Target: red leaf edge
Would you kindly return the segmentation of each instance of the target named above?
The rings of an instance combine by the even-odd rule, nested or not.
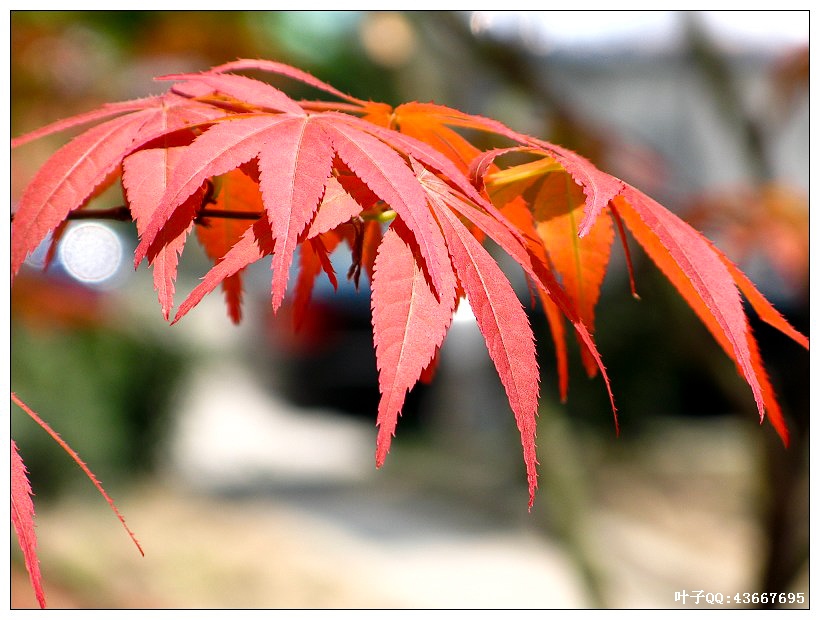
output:
[[[384,235],[376,257],[371,300],[373,333],[379,376],[380,398],[377,421],[379,429],[377,438],[376,465],[381,468],[387,455],[407,393],[412,389],[433,359],[446,334],[452,320],[456,297],[456,282],[452,272],[445,274],[447,290],[437,299],[416,259],[418,248],[411,233],[400,219],[396,219]]]
[[[263,59],[239,59],[212,68],[210,72],[217,73],[238,70],[259,70],[273,73],[294,79],[334,95],[349,102],[365,106],[367,102],[344,93],[306,72],[286,64]]]
[[[520,433],[529,489],[529,509],[533,506],[537,482],[537,464],[535,443],[539,376],[533,335],[527,316],[511,285],[495,261],[449,208],[431,199],[430,205],[439,220],[457,275],[463,286],[492,359],[504,387]]]
[[[41,608],[46,608],[46,600],[42,585],[42,579],[37,551],[37,541],[34,520],[35,515],[31,487],[27,476],[27,472],[15,442],[11,439],[11,519],[24,559],[27,572],[38,603]]]
[[[124,518],[116,506],[114,502],[104,489],[99,481],[93,473],[74,450],[43,420],[30,408],[13,392],[11,394],[11,400],[26,413],[64,449],[78,465],[94,485],[109,505],[125,529],[129,536],[136,546],[142,556],[146,555],[135,535],[126,523]]]
[[[734,279],[712,244],[696,230],[651,198],[630,186],[626,186],[623,193],[613,204],[628,227],[663,273],[670,280],[735,363],[752,390],[761,420],[765,414],[765,398],[758,373],[762,370],[753,357],[748,343],[749,325]],[[653,236],[658,246],[663,248],[672,262],[667,262],[654,244],[647,243],[646,232]],[[702,305],[696,305],[690,295],[695,295]],[[691,292],[681,288],[691,286]],[[684,280],[677,278],[678,273]]]

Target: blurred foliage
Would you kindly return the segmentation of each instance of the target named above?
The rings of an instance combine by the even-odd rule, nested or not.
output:
[[[105,297],[105,292],[93,291],[63,279],[22,275],[15,282],[11,297],[11,381],[14,391],[58,432],[104,482],[123,480],[150,472],[160,449],[163,431],[168,419],[170,397],[184,367],[180,354],[145,334],[118,323],[125,318]],[[52,495],[59,490],[82,485],[93,491],[82,473],[47,434],[22,412],[13,407],[12,432],[29,470],[33,488],[39,497]]]
[[[358,29],[364,16],[357,12],[147,11],[14,11],[11,15],[11,51],[12,125],[19,133],[105,102],[140,96],[164,90],[165,85],[152,82],[152,78],[164,73],[205,70],[213,65],[244,57],[272,58],[298,66],[356,96],[397,103],[388,71],[369,60],[362,45],[356,45]],[[301,94],[289,83],[290,93]]]

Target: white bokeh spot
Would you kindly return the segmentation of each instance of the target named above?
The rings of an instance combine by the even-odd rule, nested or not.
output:
[[[72,227],[62,238],[59,249],[59,258],[67,273],[79,281],[90,284],[101,284],[113,277],[118,271],[123,259],[123,246],[117,234],[107,226],[95,223],[84,223]]]

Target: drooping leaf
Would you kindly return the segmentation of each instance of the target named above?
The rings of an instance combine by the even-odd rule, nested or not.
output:
[[[428,367],[442,342],[452,319],[455,302],[455,280],[451,271],[443,273],[447,289],[440,291],[438,298],[432,291],[417,260],[418,250],[414,238],[398,218],[385,234],[376,257],[372,288],[372,322],[381,397],[378,412],[378,433],[375,464],[382,465],[388,452],[406,394],[418,381],[424,369]]]
[[[213,209],[232,213],[241,212],[262,214],[263,210],[262,198],[257,183],[237,168],[221,176],[214,183],[215,195],[211,204]],[[217,263],[238,242],[242,235],[251,225],[252,221],[241,219],[203,217],[196,229],[197,238],[208,256]],[[242,270],[225,278],[221,283],[229,315],[236,325],[241,321],[242,283]]]
[[[188,296],[180,305],[173,320],[172,324],[178,321],[202,300],[204,296],[212,291],[227,278],[236,274],[249,265],[273,253],[276,245],[271,233],[270,225],[266,217],[260,217],[253,225],[247,228],[239,240],[203,278],[202,282],[192,290]]]
[[[765,298],[744,273],[739,270],[724,254],[715,248],[715,251],[732,276],[736,285],[762,320],[807,349],[809,348],[809,342],[807,338],[796,330]],[[756,339],[750,328],[747,334],[747,339],[752,361],[752,365],[755,369],[760,382],[767,417],[786,445],[790,442],[788,429],[773,387],[766,372]]]
[[[97,109],[53,122],[11,140],[11,148],[13,149],[46,136],[77,127],[115,115],[142,110],[154,103],[160,101],[159,96],[114,103],[108,103]]]
[[[45,609],[46,603],[37,551],[37,540],[34,519],[35,515],[34,506],[31,498],[32,492],[25,467],[15,442],[11,439],[11,472],[10,476],[11,492],[11,519],[24,560],[31,584],[40,607]]]
[[[547,203],[547,213],[559,206],[562,199],[575,203],[575,210],[579,208],[575,186],[564,183],[563,192],[550,184],[544,189],[545,179],[552,177],[555,184],[559,178],[565,179],[563,161],[559,161],[560,154],[530,147],[512,147],[486,151],[471,164],[470,175],[479,186],[486,186],[493,199],[509,206],[506,213],[523,233],[528,252],[533,259],[533,267],[537,272],[536,280],[541,286],[539,292],[555,343],[559,377],[559,388],[562,400],[566,398],[568,381],[566,351],[559,315],[555,311],[557,307],[573,323],[577,337],[583,345],[582,358],[589,374],[601,371],[608,391],[617,429],[618,425],[614,399],[606,372],[591,336],[593,315],[592,311],[607,264],[611,242],[611,226],[594,219],[589,227],[596,226],[600,232],[597,239],[588,240],[575,238],[574,234],[583,235],[577,214],[569,217],[569,225],[576,233],[559,232],[557,240],[543,237],[542,232],[549,235],[552,224],[542,226],[539,217],[535,203],[529,207],[533,215],[530,221],[522,215],[519,207],[525,193],[535,194],[529,198],[534,202],[552,197]],[[537,160],[491,173],[494,159],[510,153],[526,153],[538,156]],[[574,296],[556,283],[553,269],[560,274],[569,273],[571,281],[587,280],[587,286],[580,290],[576,287]],[[564,260],[559,255],[557,265],[548,254],[549,250],[560,255],[567,245],[572,248]],[[622,181],[616,180],[600,184],[610,190],[622,187]],[[585,190],[584,208],[585,220],[590,212],[590,194]],[[587,266],[588,257],[581,251],[581,247],[592,250],[593,266]],[[578,304],[580,299],[585,299],[586,317],[582,317]],[[605,174],[586,162],[595,178]],[[590,268],[589,277],[584,277],[584,271]]]
[[[11,400],[39,425],[77,464],[89,479],[108,504],[118,519],[141,554],[144,556],[144,552],[136,537],[127,525],[122,515],[117,508],[114,502],[104,489],[99,481],[75,451],[43,420],[14,393],[12,391],[11,396]]]
[[[273,236],[278,241],[272,263],[272,306],[275,312],[285,295],[290,267],[298,236],[313,218],[331,171],[333,151],[322,124],[313,121],[308,117],[288,121],[277,128],[275,139],[259,151],[260,185]]]
[[[263,145],[267,140],[275,140],[275,131],[278,126],[294,117],[290,115],[251,114],[247,115],[237,115],[212,126],[187,147],[177,163],[164,195],[135,251],[135,268],[143,260],[161,229],[169,220],[176,209],[188,199],[208,178],[224,174],[257,157]]]
[[[786,441],[787,432],[755,340],[746,321],[737,287],[765,320],[807,348],[808,340],[789,326],[740,271],[704,239],[651,200],[568,149],[515,131],[499,122],[435,104],[412,102],[395,107],[352,97],[298,69],[271,61],[242,59],[199,74],[172,75],[171,91],[158,97],[116,104],[53,124],[12,141],[14,147],[50,133],[102,120],[56,153],[23,195],[26,199],[13,224],[12,273],[49,231],[60,230],[71,211],[84,207],[123,170],[127,198],[141,238],[135,263],[147,257],[152,265],[164,314],[171,306],[177,256],[207,197],[203,187],[243,173],[261,189],[261,205],[247,211],[264,214],[251,225],[212,219],[210,233],[225,237],[221,243],[198,237],[216,263],[180,307],[175,322],[218,285],[228,289],[234,320],[239,318],[240,273],[250,264],[272,254],[271,302],[274,310],[283,302],[294,252],[301,247],[294,316],[304,313],[315,279],[322,270],[335,285],[329,254],[344,240],[352,249],[349,276],[357,285],[363,269],[373,285],[374,340],[380,360],[380,401],[377,463],[384,460],[407,391],[419,380],[430,379],[449,318],[444,311],[452,298],[468,296],[519,425],[532,498],[536,484],[534,436],[537,375],[531,330],[514,291],[481,242],[488,237],[523,268],[533,299],[540,296],[556,345],[560,393],[566,398],[567,376],[564,316],[572,323],[589,370],[600,369],[615,412],[612,388],[592,337],[595,306],[612,239],[612,226],[604,215],[610,203],[616,223],[625,222],[709,328],[751,386],[758,405]],[[296,101],[269,84],[232,73],[245,70],[264,71],[312,86],[340,101]],[[455,129],[487,132],[513,145],[482,152]],[[537,161],[504,169],[497,159],[512,153],[536,155]],[[242,191],[225,183],[211,198],[237,201]],[[432,340],[423,332],[425,312],[435,318]],[[406,292],[421,305],[399,306]],[[381,225],[396,217],[384,239]]]
[[[621,196],[613,201],[618,213],[633,235],[698,316],[737,367],[751,388],[762,420],[765,414],[765,407],[761,377],[765,374],[750,350],[748,338],[750,328],[733,277],[711,244],[697,232],[649,197],[628,186]]]
[[[272,304],[275,311],[279,306],[286,290],[289,269],[298,236],[312,218],[331,171],[333,150],[321,124],[304,115],[246,115],[214,125],[187,147],[158,209],[135,252],[135,263],[139,263],[161,229],[195,187],[210,177],[225,174],[256,157],[260,172],[260,187],[266,213],[279,248],[273,257]]]
[[[450,208],[474,223],[513,257],[540,286],[539,290],[551,304],[554,298],[564,313],[572,322],[579,336],[600,368],[608,391],[617,430],[617,418],[614,399],[606,372],[590,335],[568,298],[544,264],[537,261],[539,251],[543,255],[543,245],[530,233],[530,241],[537,245],[532,251],[524,248],[520,235],[512,235],[508,228],[474,205],[464,196],[458,197],[452,189],[428,171],[415,166],[416,173],[427,193],[430,206],[435,212],[444,232],[457,273],[461,279],[459,268],[451,243],[460,248],[462,241],[452,237],[452,230],[457,230],[466,235],[463,242],[467,248],[479,248],[475,251],[480,258],[486,252],[452,212]],[[516,399],[514,387],[506,374],[510,369],[501,355],[498,360],[493,359],[506,390],[521,433],[531,492],[530,501],[533,501],[535,485],[535,455],[534,440],[530,443],[530,429],[534,434],[534,422],[529,424],[531,401],[537,399],[537,379],[534,385],[535,396]],[[498,283],[502,291],[496,299],[506,299],[507,307],[518,308],[518,317],[505,317],[518,331],[518,335],[530,334],[529,345],[522,344],[523,358],[527,357],[532,336],[527,319],[506,278],[488,255],[491,264],[486,269],[494,275],[494,282],[500,278],[506,285]],[[485,335],[492,356],[493,322],[487,320],[487,313],[478,318],[480,327],[482,322],[489,335]],[[473,286],[474,294],[481,299],[482,293],[474,281]],[[533,368],[527,364],[525,359],[521,367],[525,374]],[[455,222],[460,228],[447,228],[445,222]],[[462,279],[463,284],[471,303],[470,290]],[[532,363],[537,374],[537,368],[533,356]],[[485,309],[489,306],[482,303],[480,308]],[[464,253],[460,253],[464,261]]]
[[[558,377],[559,396],[562,402],[566,402],[568,393],[569,377],[568,355],[564,323],[565,317],[561,310],[544,287],[538,287],[537,291],[545,316],[547,320],[555,347],[556,361],[556,370]],[[547,271],[548,258],[546,250],[541,239],[536,232],[532,213],[520,195],[517,200],[509,200],[501,210],[503,214],[522,234],[526,242],[527,249],[535,263],[545,266],[543,271]],[[567,303],[572,302],[567,295]]]
[[[564,289],[573,301],[581,319],[593,334],[595,323],[595,308],[600,294],[600,290],[608,265],[614,234],[610,217],[599,217],[582,239],[579,233],[580,222],[583,216],[585,201],[581,188],[565,173],[554,172],[544,177],[533,203],[532,208],[538,234],[541,238],[555,272],[560,276]],[[595,362],[589,355],[586,348],[581,348],[583,359],[588,375],[593,376],[597,370]]]
[[[348,167],[375,193],[396,211],[416,238],[435,292],[443,294],[447,293],[444,273],[450,269],[449,263],[441,234],[426,204],[424,193],[418,181],[404,160],[389,146],[366,133],[344,123],[327,123],[326,128],[335,150]]]
[[[456,273],[466,293],[491,357],[504,387],[521,436],[530,494],[529,506],[533,504],[537,483],[535,439],[539,376],[535,353],[534,338],[526,314],[509,282],[494,260],[450,210],[430,201],[442,228]]]
[[[219,262],[206,274],[203,280],[180,306],[174,319],[173,323],[178,321],[202,300],[202,298],[227,278],[234,276],[246,267],[268,255],[274,254],[277,243],[273,237],[269,221],[266,217],[262,217],[244,231],[240,239],[223,256]],[[329,232],[338,225],[345,222],[360,209],[334,178],[329,178],[323,199],[312,222],[305,233],[305,239],[309,240]],[[309,263],[306,273],[297,280],[297,292],[299,300],[309,301],[313,279],[318,273],[322,263],[314,263],[313,259],[319,260],[319,257],[312,254],[312,250],[306,250],[310,254],[306,259]],[[339,240],[333,240],[333,248]],[[309,278],[311,271],[313,276]]]
[[[296,330],[300,329],[305,322],[315,281],[320,272],[325,271],[335,290],[338,285],[330,261],[329,256],[341,240],[339,236],[331,233],[312,236],[300,244],[299,261],[299,270],[293,297],[293,323]]]
[[[11,253],[11,270],[12,278],[16,275],[29,253],[35,249],[46,235],[67,218],[69,212],[81,206],[97,185],[104,181],[110,172],[118,166],[150,112],[142,111],[129,115],[116,118],[91,128],[56,151],[38,171],[21,196],[12,226]]]
[[[347,192],[336,177],[329,177],[326,182],[322,200],[310,225],[305,236],[309,239],[337,228],[350,220],[362,211],[362,205],[355,200]]]
[[[28,254],[35,249],[46,235],[67,218],[69,213],[84,206],[100,185],[113,181],[112,173],[116,172],[122,164],[123,159],[139,146],[159,136],[205,122],[224,114],[221,110],[168,93],[164,96],[128,102],[121,107],[126,111],[132,106],[141,106],[136,110],[92,127],[73,139],[53,154],[29,183],[21,196],[12,226],[11,259],[12,278],[16,274]]]
[[[452,208],[484,232],[512,257],[524,269],[527,274],[572,323],[580,340],[585,346],[600,370],[608,392],[617,431],[618,423],[614,397],[606,370],[591,335],[581,319],[572,301],[563,289],[546,263],[546,256],[543,244],[532,231],[532,221],[526,224],[521,220],[517,220],[525,234],[513,235],[506,226],[501,225],[497,220],[467,201],[455,198],[448,186],[426,171],[419,174],[422,184],[428,191],[428,195],[431,205],[436,205],[440,208]]]
[[[450,268],[440,233],[424,201],[424,195],[417,180],[402,157],[386,143],[346,123],[337,114],[321,113],[309,117],[284,114],[274,115],[238,115],[214,124],[186,148],[158,210],[135,253],[135,261],[139,262],[179,203],[197,183],[237,167],[253,158],[258,160],[262,197],[277,247],[273,260],[272,305],[275,310],[281,302],[286,288],[288,269],[298,237],[312,219],[329,180],[335,152],[341,162],[376,195],[396,210],[418,239],[427,274],[434,286],[442,277],[440,273]],[[347,201],[343,209],[352,211]]]
[[[181,146],[167,149],[148,149],[135,152],[123,161],[122,181],[128,204],[140,235],[144,232],[164,194],[168,178],[181,154]],[[201,188],[191,195],[179,211],[180,221],[164,228],[157,239],[156,250],[151,256],[154,284],[164,317],[167,321],[172,307],[179,256],[192,226],[192,222],[205,191]]]
[[[745,274],[724,255],[718,251],[718,255],[726,266],[738,287],[762,320],[807,349],[809,348],[809,341],[807,337],[797,331],[770,303],[754,285]]]

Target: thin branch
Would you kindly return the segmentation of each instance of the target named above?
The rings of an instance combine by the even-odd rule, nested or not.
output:
[[[119,206],[106,209],[99,209],[79,210],[70,212],[66,219],[71,220],[78,220],[95,219],[121,221],[132,221],[133,217],[127,206]],[[262,212],[246,211],[232,211],[220,209],[214,209],[204,208],[198,212],[197,219],[210,218],[256,220],[263,216]],[[11,213],[11,221],[13,221],[15,214]]]
[[[243,211],[233,211],[221,209],[214,209],[204,208],[198,212],[197,219],[210,218],[235,219],[256,220],[263,216],[263,212]]]
[[[133,217],[127,206],[123,205],[105,209],[94,209],[73,211],[68,214],[66,220],[83,220],[94,219],[120,221],[132,221]],[[252,211],[236,211],[220,209],[203,208],[198,212],[196,220],[199,222],[205,218],[222,219],[256,220],[264,216],[263,212]],[[369,213],[364,211],[360,216],[365,220],[375,220],[381,222],[389,222],[397,216],[394,210],[388,210]],[[15,214],[11,212],[10,220],[14,222]]]

